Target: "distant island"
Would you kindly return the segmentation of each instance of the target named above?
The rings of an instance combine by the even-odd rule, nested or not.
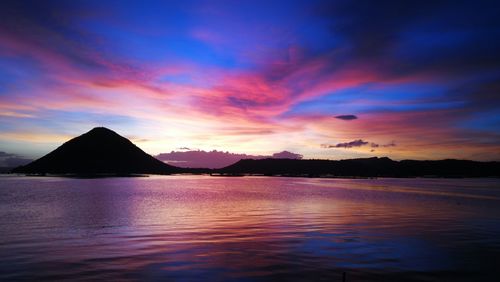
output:
[[[371,158],[367,158],[340,160],[304,160],[282,159],[269,159],[257,160],[245,159],[218,171],[222,175],[268,175],[319,177],[455,177],[500,177],[500,162],[481,162],[465,160],[455,160],[451,159],[434,161],[425,161],[409,160],[395,161],[386,157],[380,158],[375,157]]]
[[[26,165],[13,169],[11,173],[36,174],[48,174],[103,175],[162,174],[187,173],[205,173],[220,176],[260,175],[273,176],[335,177],[500,177],[500,162],[481,162],[465,160],[455,160],[423,161],[409,160],[395,161],[385,157],[381,158],[368,158],[341,160],[314,160],[270,158],[264,159],[244,159],[220,169],[198,168],[182,168],[166,164],[143,151],[129,140],[109,129],[102,127],[97,127],[82,135],[70,140],[48,154]]]

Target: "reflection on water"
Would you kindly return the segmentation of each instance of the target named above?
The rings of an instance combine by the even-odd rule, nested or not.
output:
[[[382,179],[360,180],[247,177],[232,178],[197,176],[154,176],[146,178],[69,179],[65,178],[25,178],[6,176],[0,178],[0,280],[26,279],[47,280],[61,279],[74,280],[106,279],[123,280],[228,281],[267,281],[280,279],[295,281],[342,281],[342,273],[346,272],[348,281],[496,281],[500,272],[500,181],[489,179]]]

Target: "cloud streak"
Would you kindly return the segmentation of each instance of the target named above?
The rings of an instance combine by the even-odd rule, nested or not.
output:
[[[369,144],[370,143],[362,140],[363,139],[360,139],[352,141],[349,142],[339,143],[335,145],[330,145],[324,144],[320,145],[324,148],[348,148],[359,147],[364,146]]]
[[[383,144],[379,144],[372,142],[365,141],[361,139],[356,139],[358,140],[350,141],[351,142],[338,143],[334,145],[322,144],[321,147],[324,148],[344,148],[346,149],[351,148],[355,148],[359,147],[368,146],[372,148],[380,148],[395,147],[396,145],[393,140],[391,143]]]
[[[349,121],[354,120],[359,118],[355,115],[339,115],[334,117],[337,119],[344,120],[346,121]]]

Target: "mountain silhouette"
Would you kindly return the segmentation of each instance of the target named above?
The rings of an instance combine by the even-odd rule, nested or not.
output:
[[[167,174],[177,172],[181,169],[168,165],[156,159],[143,151],[129,140],[121,136],[112,130],[102,127],[97,127],[84,134],[74,138],[68,141],[50,153],[26,165],[15,168],[12,172],[17,173],[34,173],[77,174]]]
[[[216,171],[223,175],[238,175],[243,174],[266,175],[301,176],[314,176],[365,177],[421,177],[425,176],[438,177],[496,177],[500,176],[500,162],[481,162],[465,160],[455,160],[451,159],[432,161],[425,161],[409,160],[395,161],[386,157],[380,158],[375,157],[371,158],[349,159],[336,161],[332,160],[304,160],[282,159],[264,159],[258,160],[246,159]]]

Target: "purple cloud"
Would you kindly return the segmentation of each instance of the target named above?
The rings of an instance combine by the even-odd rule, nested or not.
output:
[[[359,118],[355,115],[339,115],[334,117],[337,119],[341,119],[342,120],[349,121],[354,120]]]
[[[303,157],[304,156],[300,154],[296,154],[288,151],[281,151],[283,152],[275,153],[272,156],[272,158],[281,159],[302,159]]]
[[[370,144],[372,148],[387,147],[392,147],[396,146],[395,142],[393,141],[390,143],[386,144],[382,144],[372,143]]]
[[[359,140],[350,141],[352,142],[339,143],[335,145],[330,145],[326,144],[320,145],[324,148],[347,148],[360,147],[369,144],[369,142],[364,141],[361,139],[357,139]]]
[[[349,148],[360,147],[364,146],[369,145],[373,148],[386,147],[393,147],[397,145],[395,144],[393,140],[391,143],[385,144],[379,144],[362,140],[363,139],[359,139],[349,142],[339,143],[335,145],[323,144],[320,146],[323,148]]]

